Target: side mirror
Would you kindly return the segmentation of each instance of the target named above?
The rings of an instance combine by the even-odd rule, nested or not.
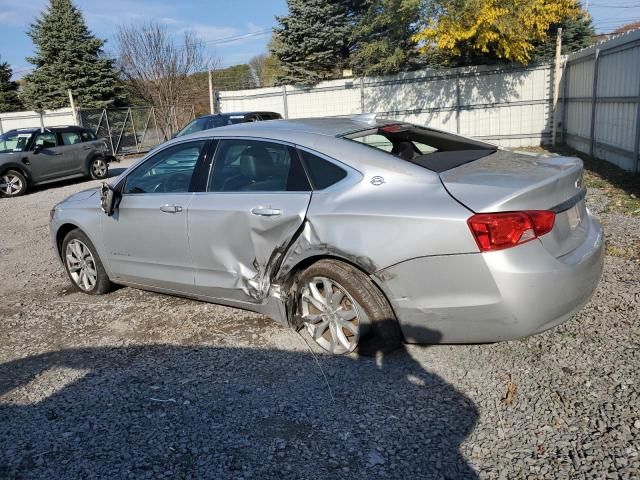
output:
[[[36,154],[40,152],[43,148],[42,145],[35,145],[33,149],[33,153]]]
[[[111,216],[113,215],[116,208],[116,202],[118,195],[111,185],[103,183],[100,190],[101,208],[106,215]]]

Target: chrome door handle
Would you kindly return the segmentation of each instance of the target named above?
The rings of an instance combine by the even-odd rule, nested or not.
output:
[[[171,204],[167,204],[162,206],[161,205],[160,209],[162,212],[169,213],[177,213],[182,212],[182,206]]]
[[[252,214],[259,216],[264,216],[268,217],[273,216],[278,216],[282,214],[282,211],[279,209],[257,207],[259,208],[253,208],[251,211]]]

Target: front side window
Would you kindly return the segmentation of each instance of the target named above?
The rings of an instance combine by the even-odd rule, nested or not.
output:
[[[190,191],[190,186],[194,170],[199,159],[204,151],[207,141],[202,140],[172,146],[159,152],[150,158],[128,175],[125,182],[123,193],[128,194],[157,193],[186,193]]]
[[[208,191],[215,192],[286,191],[309,191],[310,187],[306,174],[293,148],[288,146],[276,143],[251,140],[223,140],[218,147]]]
[[[81,138],[78,132],[72,131],[68,131],[70,132],[62,132],[61,131],[60,136],[62,143],[62,145],[72,145],[76,144],[81,143]]]
[[[57,146],[57,142],[56,133],[46,132],[44,133],[38,133],[35,140],[34,145],[44,149],[48,148],[52,148]]]
[[[27,144],[32,134],[30,133],[8,132],[7,133],[0,135],[0,153],[18,152],[22,152],[27,148]]]

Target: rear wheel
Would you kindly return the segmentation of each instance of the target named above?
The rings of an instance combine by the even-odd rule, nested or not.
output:
[[[61,252],[65,268],[72,283],[75,288],[85,293],[95,295],[107,293],[111,288],[112,285],[92,243],[86,235],[80,230],[76,229],[69,232],[63,240]]]
[[[22,195],[27,191],[27,181],[23,174],[16,170],[9,170],[4,173],[0,174],[0,197],[14,197]]]
[[[108,165],[105,159],[101,157],[96,157],[91,161],[89,169],[90,175],[92,179],[96,180],[100,180],[106,178],[108,174]]]
[[[335,354],[345,354],[355,351],[367,355],[372,355],[378,352],[389,352],[399,347],[402,342],[402,335],[394,314],[383,295],[364,273],[348,264],[334,260],[321,260],[306,269],[302,274],[298,282],[298,309],[303,323],[312,339],[325,350]]]

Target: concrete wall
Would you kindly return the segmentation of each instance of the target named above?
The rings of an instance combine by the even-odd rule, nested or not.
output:
[[[278,112],[287,118],[352,115],[364,112],[376,112],[381,117],[403,120],[456,132],[512,147],[539,145],[550,141],[550,115],[552,66],[547,65],[526,68],[501,68],[479,67],[411,72],[393,76],[342,79],[323,82],[309,90],[290,86],[218,92],[220,111],[266,110]]]
[[[563,97],[561,101],[564,106],[561,127],[562,137],[568,145],[591,156],[609,161],[626,170],[638,173],[639,169],[640,121],[640,30],[636,30],[576,53],[568,57],[563,80]]]
[[[0,134],[13,129],[39,127],[41,126],[40,114],[38,112],[29,111],[25,112],[12,112],[0,114]],[[49,111],[45,111],[42,116],[43,122],[45,127],[54,126],[74,125],[74,120],[71,108],[64,109]]]

